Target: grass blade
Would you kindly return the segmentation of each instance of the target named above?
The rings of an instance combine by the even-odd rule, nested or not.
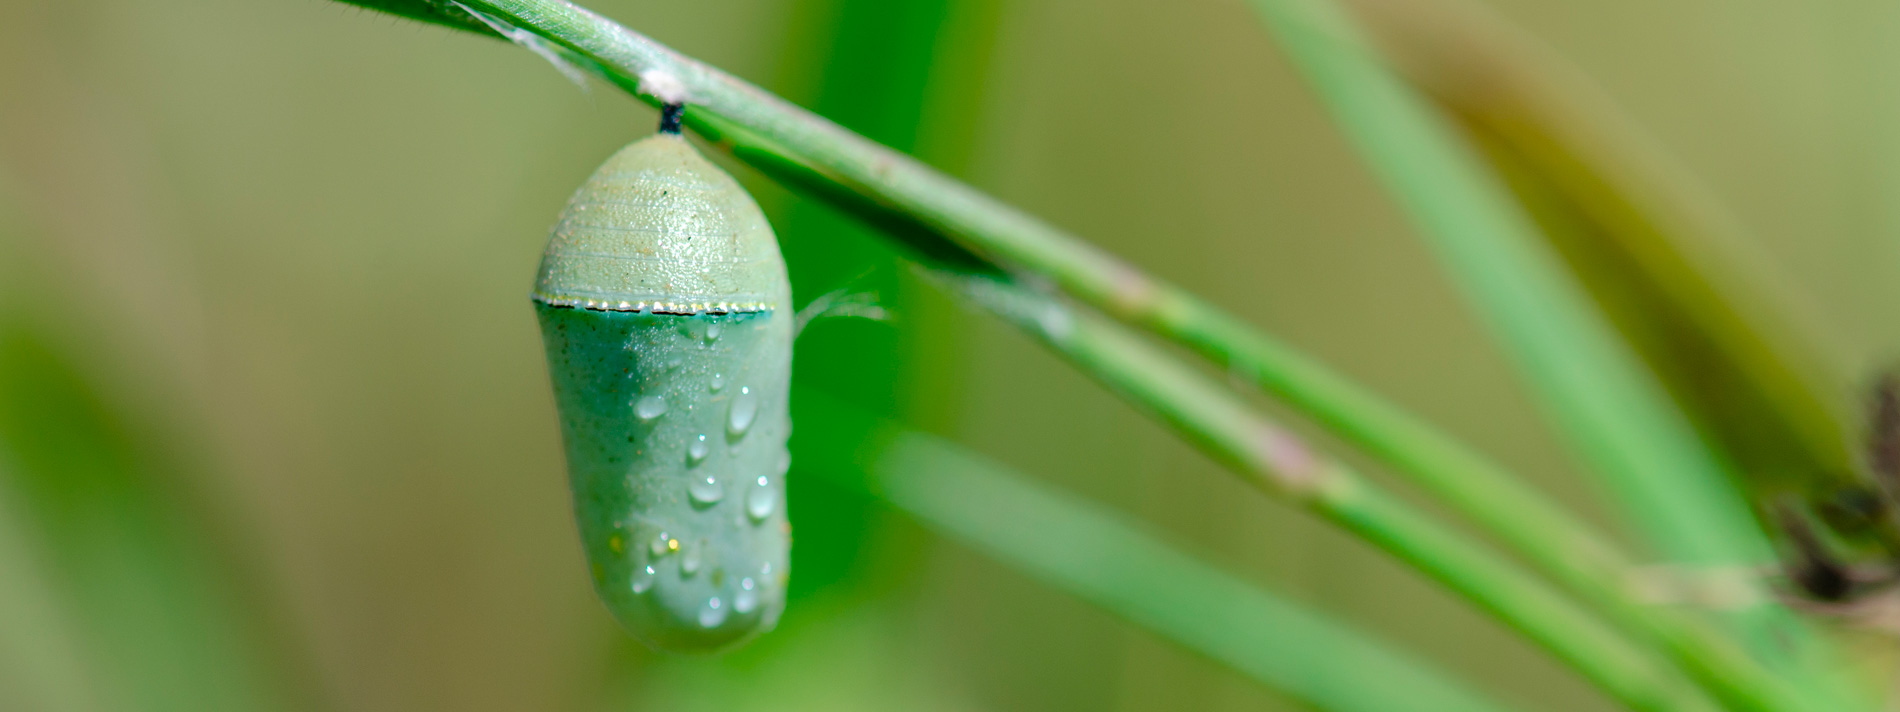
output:
[[[944,46],[989,46],[982,39],[995,25],[991,0],[840,0],[800,4],[787,54],[812,85],[813,108],[900,151],[930,147],[934,159],[955,161],[962,152],[923,127],[972,124],[981,102],[958,91],[957,78],[981,74],[987,57],[979,52],[957,53],[940,51]],[[879,309],[904,316],[908,329],[818,328],[823,336],[799,340],[794,382],[818,388],[895,418],[936,393],[954,392],[959,375],[955,358],[919,340],[954,340],[954,316],[916,301],[916,286],[904,280],[903,253],[875,229],[814,201],[793,200],[768,208],[797,296],[850,293],[875,296]],[[795,598],[807,591],[838,591],[837,582],[862,571],[889,516],[866,497],[842,492],[820,480],[788,480],[788,497],[804,503],[790,512],[799,540],[798,571],[789,594]],[[926,369],[935,374],[904,398],[896,398],[882,374]],[[832,437],[851,438],[851,432],[832,429]],[[806,484],[825,488],[816,492],[802,489]],[[820,52],[800,51],[798,47],[825,48]]]
[[[1460,141],[1447,121],[1385,67],[1338,8],[1321,0],[1249,0],[1253,7],[1329,108],[1343,130],[1412,219],[1538,395],[1548,415],[1619,506],[1669,559],[1691,567],[1689,575],[1750,569],[1772,559],[1771,550],[1738,493],[1729,487],[1725,469],[1649,374],[1540,240],[1530,219]],[[1750,576],[1720,576],[1736,604],[1724,616],[1743,636],[1752,652],[1776,669],[1794,672],[1808,694],[1824,700],[1845,693],[1819,679],[1832,657],[1817,638]]]
[[[212,508],[192,489],[189,475],[136,412],[106,397],[65,341],[102,337],[82,331],[97,324],[65,323],[77,313],[46,301],[60,283],[24,236],[29,229],[10,203],[8,176],[0,175],[0,521],[0,668],[0,709],[232,712],[322,709],[311,687],[242,561],[209,515]]]
[[[1052,586],[1076,596],[1316,708],[1338,712],[1457,711],[1488,712],[1504,709],[1438,669],[1331,618],[1252,586],[1230,574],[1172,548],[1123,515],[1044,488],[937,438],[896,428],[809,390],[797,394],[799,408],[823,423],[842,423],[874,434],[860,450],[799,448],[799,471],[871,491],[936,530]]]
[[[1331,109],[1342,128],[1440,255],[1474,307],[1485,317],[1580,455],[1600,474],[1634,520],[1674,560],[1702,564],[1758,563],[1768,550],[1740,502],[1722,481],[1720,465],[1699,444],[1683,419],[1659,397],[1653,384],[1550,254],[1538,248],[1537,230],[1436,114],[1353,36],[1351,26],[1331,6],[1296,0],[1253,0],[1252,4]]]
[[[313,706],[293,701],[289,671],[259,625],[265,615],[246,606],[246,593],[197,519],[161,466],[146,457],[118,418],[37,330],[0,310],[0,457],[8,466],[0,486],[42,548],[43,569],[71,617],[93,692],[115,709],[147,711],[298,709]],[[7,577],[31,575],[14,570]]]
[[[1867,487],[1848,448],[1854,431],[1841,396],[1852,390],[1836,355],[1825,352],[1822,340],[1801,326],[1809,321],[1765,259],[1752,252],[1735,217],[1582,75],[1520,31],[1461,2],[1369,2],[1367,16],[1381,43],[1392,48],[1398,67],[1467,132],[1541,226],[1554,247],[1703,431],[1723,448],[1762,502],[1793,491],[1818,504]],[[1872,523],[1845,522],[1867,536]]]
[[[80,651],[80,636],[42,564],[44,543],[23,525],[30,519],[6,488],[0,488],[0,709],[36,710],[46,712],[77,712],[100,709],[102,705],[86,674],[87,666]],[[0,457],[0,483],[13,479],[9,465]]]
[[[971,303],[1023,329],[1130,403],[1163,421],[1261,491],[1303,507],[1327,519],[1430,576],[1557,656],[1623,703],[1635,709],[1694,709],[1705,703],[1644,645],[1634,644],[1567,599],[1469,539],[1441,525],[1366,480],[1344,464],[1312,449],[1290,432],[1261,417],[1237,397],[1111,322],[1000,279],[938,272],[939,281]],[[1733,681],[1748,687],[1745,695],[1786,701],[1791,697],[1765,676],[1743,676]]]

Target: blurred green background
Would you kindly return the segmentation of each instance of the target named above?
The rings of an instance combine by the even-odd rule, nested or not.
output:
[[[0,709],[617,710],[1290,710],[1285,698],[930,533],[860,495],[793,472],[794,575],[791,607],[778,631],[724,658],[682,658],[649,652],[620,632],[591,594],[570,523],[556,424],[527,290],[548,227],[569,193],[615,148],[651,131],[655,113],[604,85],[585,93],[518,48],[318,0],[5,0],[0,73]],[[1316,353],[1596,516],[1602,512],[1406,224],[1239,1],[597,0],[589,6],[1066,227]],[[877,237],[727,162],[775,217],[801,303],[833,289],[875,294],[893,320],[821,319],[799,340],[796,380],[945,437],[1076,494],[1129,512],[1254,581],[1379,632],[1530,709],[1599,710],[1609,703],[1526,644],[1360,543],[1254,492],[1015,333],[959,308],[910,275]],[[1810,300],[1808,318],[1844,362],[1870,373],[1900,345],[1900,110],[1900,10],[1880,2],[1759,3],[1495,0],[1488,5],[1579,65],[1737,212],[1760,248]],[[803,419],[793,440],[855,437]]]

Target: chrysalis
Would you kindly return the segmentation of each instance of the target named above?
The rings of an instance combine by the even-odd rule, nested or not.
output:
[[[614,155],[575,193],[551,234],[533,296],[561,419],[575,513],[597,593],[626,629],[656,648],[700,652],[725,647],[773,627],[783,607],[789,559],[783,479],[789,465],[787,407],[793,320],[786,268],[763,212],[735,180],[699,155],[678,133],[678,108],[668,106],[660,133],[633,143]]]

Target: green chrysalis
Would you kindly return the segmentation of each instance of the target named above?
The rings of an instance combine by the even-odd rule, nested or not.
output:
[[[575,513],[596,591],[624,628],[661,650],[706,651],[734,644],[773,627],[783,608],[789,561],[789,527],[785,514],[783,477],[789,466],[788,396],[793,325],[788,278],[773,232],[759,207],[733,178],[706,160],[677,133],[677,109],[669,108],[662,132],[627,146],[608,160],[573,196],[552,233],[533,295],[561,420]]]

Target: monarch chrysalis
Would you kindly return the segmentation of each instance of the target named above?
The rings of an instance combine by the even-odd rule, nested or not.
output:
[[[699,155],[677,132],[678,108],[668,106],[660,133],[629,145],[610,158],[572,197],[552,232],[533,295],[561,420],[575,513],[597,593],[625,628],[652,646],[675,650],[711,650],[772,628],[782,610],[790,556],[782,479],[789,466],[787,404],[793,319],[786,268],[765,215],[735,180]]]

